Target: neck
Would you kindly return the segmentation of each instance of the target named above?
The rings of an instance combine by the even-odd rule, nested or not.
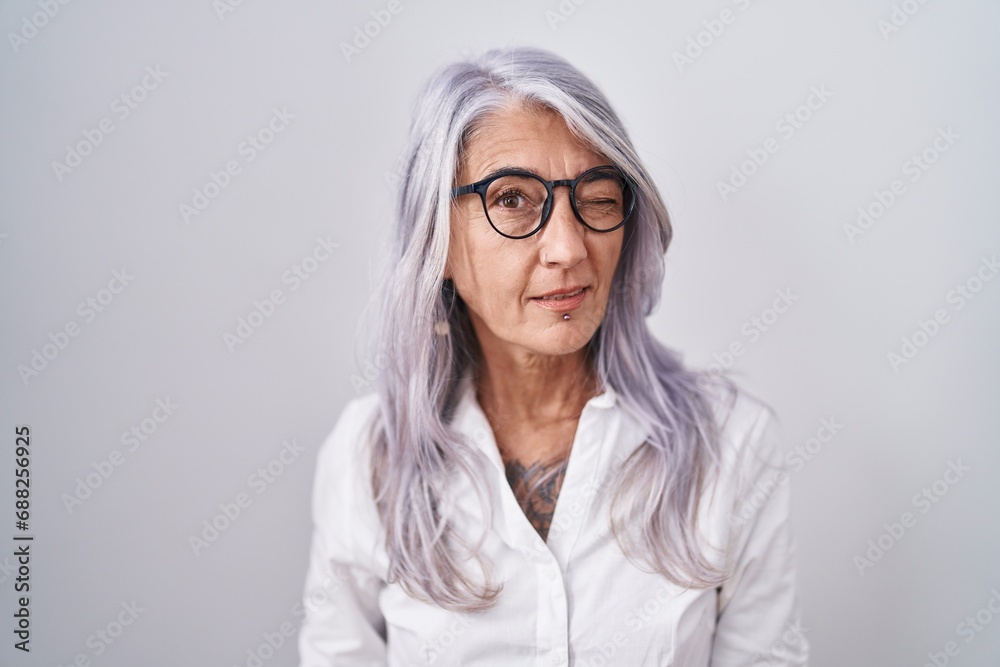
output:
[[[597,380],[586,359],[585,349],[575,353],[557,356],[533,355],[518,357],[499,353],[483,354],[475,380],[478,401],[495,427],[515,424],[523,427],[548,425],[558,422],[578,419],[585,404],[597,391]]]

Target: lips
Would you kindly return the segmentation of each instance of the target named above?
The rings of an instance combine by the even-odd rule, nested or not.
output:
[[[568,292],[545,296],[546,297],[535,297],[538,298],[543,298],[546,300],[561,300],[575,296],[583,291],[584,288],[580,288],[570,292]]]
[[[584,300],[589,292],[589,288],[585,286],[556,290],[548,293],[531,299],[533,303],[548,310],[560,312],[572,310],[578,307]]]

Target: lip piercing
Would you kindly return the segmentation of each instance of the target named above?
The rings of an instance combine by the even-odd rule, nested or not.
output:
[[[570,319],[570,315],[567,313],[566,315],[565,313],[563,317],[565,321]]]

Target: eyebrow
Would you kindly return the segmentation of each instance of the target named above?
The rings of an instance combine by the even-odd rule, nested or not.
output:
[[[518,172],[526,172],[538,175],[534,170],[521,166],[515,166],[505,166],[494,170],[485,175],[480,178],[476,179],[476,182],[484,181],[490,178],[509,175]]]

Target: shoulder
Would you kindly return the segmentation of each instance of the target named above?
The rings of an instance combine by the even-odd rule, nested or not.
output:
[[[349,462],[358,463],[368,448],[374,428],[381,411],[381,401],[377,394],[372,393],[350,400],[343,408],[332,429],[322,443],[317,458],[317,472],[333,472],[342,465]]]
[[[735,385],[722,389],[714,387],[706,392],[716,417],[719,459],[716,478],[723,495],[730,496],[730,502],[745,496],[765,475],[780,476],[782,470],[781,429],[778,416],[773,408],[760,398]]]
[[[373,393],[350,400],[343,408],[334,426],[321,445],[317,455],[312,496],[312,510],[316,527],[328,538],[331,550],[335,544],[352,552],[355,546],[375,539],[378,525],[377,510],[371,493],[370,454],[375,425],[381,413],[379,397]]]
[[[733,386],[726,397],[714,396],[719,426],[719,463],[705,489],[700,514],[706,534],[712,544],[720,546],[729,564],[746,554],[745,549],[754,532],[762,534],[787,521],[790,508],[788,477],[781,441],[781,429],[777,414],[767,403],[743,389]]]
[[[774,436],[778,429],[778,417],[774,409],[763,400],[731,382],[714,382],[705,388],[704,394],[714,413],[720,444],[720,452],[725,462],[727,455],[730,459],[743,457],[753,452],[771,458],[776,444]]]

